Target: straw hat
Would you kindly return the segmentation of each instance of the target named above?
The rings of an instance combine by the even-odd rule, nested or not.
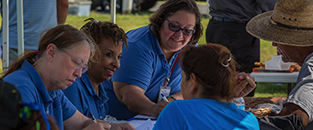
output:
[[[248,23],[246,27],[247,32],[256,37],[264,40],[276,42],[282,44],[290,45],[295,46],[313,46],[313,0],[278,0],[273,11],[269,11],[258,15],[251,19]]]

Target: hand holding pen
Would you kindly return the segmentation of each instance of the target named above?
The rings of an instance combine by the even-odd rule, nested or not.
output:
[[[90,116],[93,122],[96,123],[97,123],[97,122],[93,114],[90,112]]]
[[[161,95],[163,100],[165,100],[166,102],[170,102],[168,100],[162,92],[160,92]]]

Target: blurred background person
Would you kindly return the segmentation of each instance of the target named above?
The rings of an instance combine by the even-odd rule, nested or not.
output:
[[[39,40],[42,34],[41,33],[48,29],[56,26],[59,24],[64,24],[66,20],[68,9],[68,0],[23,0],[23,18],[24,24],[23,22],[24,28],[24,48],[27,52],[27,50],[36,50],[38,46]],[[18,41],[17,34],[18,36],[17,27],[17,15],[16,0],[9,0],[9,39],[9,64],[11,65],[14,60],[18,58]],[[0,37],[1,47],[3,43],[3,27],[1,27],[0,32],[1,33]],[[2,7],[1,9],[1,16],[3,16]],[[3,4],[0,5],[3,6]],[[3,20],[2,23],[3,26]]]
[[[251,73],[254,67],[255,67],[254,62],[260,62],[260,41],[258,38],[254,37],[248,33],[245,29],[247,22],[253,17],[263,12],[273,10],[275,4],[277,0],[244,0],[246,1],[238,0],[207,0],[211,17],[206,30],[206,43],[215,43],[223,45],[227,47],[231,52],[239,65],[236,70],[240,72]],[[252,91],[248,96],[254,96],[254,91]]]
[[[3,81],[3,79],[0,79],[0,129],[3,130],[31,130],[35,129],[40,130],[58,130],[58,126],[57,125],[52,117],[53,116],[46,115],[43,108],[40,104],[34,103],[25,103],[23,104],[20,93],[16,86],[7,82]]]

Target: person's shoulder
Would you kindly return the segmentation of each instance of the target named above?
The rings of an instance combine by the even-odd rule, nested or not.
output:
[[[126,33],[128,35],[132,35],[138,33],[147,33],[145,32],[149,31],[149,25],[145,25],[147,26],[144,26],[134,29],[131,30]]]
[[[28,84],[33,82],[31,78],[27,72],[23,70],[20,69],[15,71],[3,78],[4,81],[8,82],[17,86],[21,84]]]
[[[141,27],[134,30],[132,30],[127,33],[128,37],[127,42],[128,40],[129,47],[128,45],[128,49],[123,50],[123,54],[128,52],[129,51],[134,52],[134,51],[142,53],[149,53],[151,54],[159,51],[159,46],[157,38],[150,32],[149,27],[150,26],[143,26],[145,27]]]
[[[307,61],[313,61],[313,53],[309,54],[305,59],[304,65]]]
[[[150,33],[149,26],[144,26],[133,30],[130,30],[130,31],[126,33],[128,37],[128,39],[127,39],[129,44],[135,43],[136,45],[139,42],[147,42],[148,40],[155,39],[155,38],[151,32]]]
[[[194,102],[190,100],[175,100],[171,102],[165,107],[179,107],[180,109],[180,106],[187,106],[185,105],[192,103],[190,102]]]

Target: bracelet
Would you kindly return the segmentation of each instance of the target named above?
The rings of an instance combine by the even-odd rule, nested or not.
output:
[[[171,96],[169,97],[172,98],[174,100],[175,100],[177,99]]]

